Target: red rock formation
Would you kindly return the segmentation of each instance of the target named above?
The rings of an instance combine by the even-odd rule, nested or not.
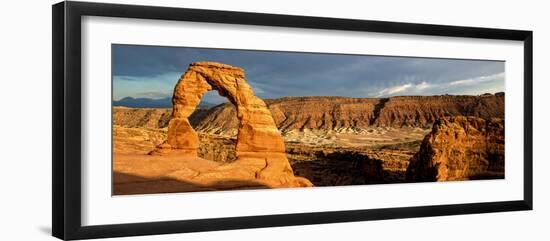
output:
[[[255,96],[244,78],[244,73],[242,69],[223,64],[208,62],[193,63],[177,84],[174,91],[172,119],[169,124],[168,143],[173,149],[196,150],[198,146],[198,138],[187,118],[193,113],[204,93],[213,89],[217,90],[219,94],[228,98],[237,108],[237,117],[239,121],[238,134],[238,140],[236,145],[237,155],[241,152],[284,152],[284,143],[264,102]]]
[[[471,96],[455,96],[445,95],[443,96],[417,96],[395,97],[389,98],[382,108],[374,124],[377,126],[385,126],[400,127],[404,126],[423,127],[431,126],[436,120],[442,117],[462,115],[467,116],[474,116],[486,119],[494,117],[504,118],[504,96],[500,97],[493,95]]]
[[[327,130],[337,130],[343,128],[396,127],[408,126],[415,127],[430,127],[436,119],[443,117],[459,115],[480,117],[486,119],[495,117],[504,118],[504,94],[493,95],[473,96],[419,96],[393,97],[386,99],[364,98],[326,97],[289,97],[267,100],[265,101],[279,130],[284,131],[305,128]],[[236,135],[238,130],[239,121],[233,104],[229,103],[208,109],[195,110],[189,118],[189,122],[195,129],[206,133]],[[155,109],[114,107],[114,124],[130,127],[166,128],[170,117],[169,109]]]
[[[504,117],[504,95],[490,95],[488,96],[419,96],[393,97],[385,99],[367,98],[323,97],[288,97],[266,101],[278,129],[284,132],[295,129],[301,129],[305,128],[327,130],[335,130],[351,128],[365,129],[371,127],[430,127],[438,118],[458,115],[475,116],[483,118]],[[233,104],[226,104],[212,108],[205,114],[204,118],[196,122],[195,129],[202,132],[232,135],[236,133],[238,122]]]
[[[243,179],[255,178],[264,180],[272,186],[313,186],[307,179],[295,177],[285,154],[285,146],[281,135],[274,122],[270,112],[263,101],[254,95],[252,90],[245,80],[244,71],[240,68],[213,62],[196,62],[191,64],[189,68],[178,82],[174,90],[172,118],[169,123],[167,141],[151,154],[169,154],[175,152],[186,154],[196,158],[199,145],[199,139],[188,118],[193,113],[205,92],[216,89],[220,95],[227,97],[236,108],[236,114],[238,121],[238,127],[237,140],[235,149],[237,157],[236,161],[209,172],[203,172],[193,179],[205,181],[212,179],[226,179],[230,178]]]
[[[407,179],[410,181],[441,181],[462,180],[496,178],[504,178],[504,119],[496,118],[489,120],[473,117],[456,116],[444,118],[437,120],[434,125],[431,132],[424,139],[419,152],[414,155],[410,162],[407,172]]]

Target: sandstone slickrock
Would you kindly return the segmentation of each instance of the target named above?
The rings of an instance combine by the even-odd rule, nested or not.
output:
[[[434,124],[431,132],[424,139],[419,151],[412,157],[406,173],[408,181],[440,181],[463,180],[495,178],[504,178],[504,120],[499,118],[494,118],[487,120],[481,118],[473,117],[456,116],[438,119]]]
[[[140,154],[145,155],[149,153],[166,140],[167,134],[167,129],[159,129],[121,126],[117,125],[113,125],[113,133],[114,143],[113,147],[115,155],[118,154]],[[233,162],[236,158],[234,148],[236,139],[230,138],[218,137],[212,135],[199,133],[200,146],[197,153],[199,157],[221,163],[226,163]]]
[[[152,155],[169,155],[175,153],[196,157],[199,146],[199,139],[189,120],[204,94],[211,90],[216,90],[222,96],[226,97],[236,108],[236,114],[238,121],[237,141],[235,147],[236,161],[207,172],[202,172],[192,178],[201,181],[231,179],[258,179],[266,182],[268,186],[285,186],[290,187],[313,186],[306,178],[295,177],[286,156],[284,143],[282,137],[273,120],[271,113],[267,108],[263,100],[255,96],[251,88],[246,81],[243,69],[224,64],[212,62],[196,62],[191,64],[189,68],[176,84],[172,101],[173,105],[172,118],[168,125],[168,135],[166,143],[161,144],[155,151],[151,152]]]

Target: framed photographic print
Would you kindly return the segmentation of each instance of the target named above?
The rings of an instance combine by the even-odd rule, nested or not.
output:
[[[524,210],[532,210],[532,32],[528,31],[236,12],[65,1],[53,6],[53,236],[63,239],[79,239],[374,220]]]

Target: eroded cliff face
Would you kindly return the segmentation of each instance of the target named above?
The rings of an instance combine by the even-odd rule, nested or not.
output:
[[[113,125],[117,125],[126,127],[137,128],[160,129],[167,128],[172,115],[172,109],[164,108],[132,108],[119,106],[115,106],[113,109]],[[189,116],[189,121],[193,127],[195,126],[205,118],[208,113],[208,109],[198,108]]]
[[[468,96],[416,96],[380,98],[312,97],[289,97],[265,100],[267,106],[278,129],[283,133],[293,130],[313,129],[318,130],[346,131],[355,132],[372,127],[412,127],[429,128],[438,118],[458,115],[469,116],[475,116],[486,119],[504,117],[504,94],[496,95]],[[239,123],[233,103],[225,103],[209,109],[197,109],[189,117],[190,124],[199,132],[236,136]],[[114,124],[134,127],[161,128],[166,128],[171,117],[171,109],[157,109],[114,107]]]
[[[504,96],[500,95],[462,96],[455,96],[446,95],[442,96],[417,96],[397,97],[389,98],[380,110],[380,112],[374,123],[377,126],[382,126],[401,127],[405,126],[418,127],[429,127],[438,119],[444,117],[461,115],[466,116],[474,116],[486,119],[495,117],[500,118],[504,118]]]
[[[371,125],[374,121],[376,117],[375,113],[378,103],[383,100],[378,99],[360,98],[326,97],[289,97],[273,100],[268,100],[267,102],[277,125],[282,131],[304,129],[337,130],[347,128],[365,128]]]
[[[278,99],[266,100],[267,105],[279,130],[284,133],[293,130],[311,129],[340,132],[359,132],[372,127],[392,127],[396,128],[409,127],[429,128],[439,118],[458,115],[475,116],[486,119],[495,117],[504,118],[504,95],[483,95],[481,96],[417,96],[382,98],[381,99],[371,98],[319,97],[287,97]],[[238,125],[234,106],[228,103],[214,107],[204,114],[204,118],[196,122],[195,129],[202,132],[227,135],[231,136],[236,134]]]
[[[159,128],[163,128],[167,126],[171,118],[171,109],[151,108],[139,108],[117,107],[113,107],[113,124],[128,127],[135,127],[155,129]]]
[[[456,116],[438,119],[434,124],[431,132],[424,138],[419,151],[411,158],[406,175],[408,181],[442,181],[504,178],[504,121],[500,118],[494,118],[487,120],[481,118],[473,117]]]

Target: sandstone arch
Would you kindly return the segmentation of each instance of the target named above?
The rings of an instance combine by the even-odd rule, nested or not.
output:
[[[199,103],[203,95],[210,90],[217,90],[219,94],[227,98],[236,106],[239,124],[236,148],[237,155],[244,152],[285,152],[284,142],[274,122],[270,112],[263,101],[254,95],[252,89],[245,80],[244,70],[229,65],[211,62],[196,62],[191,64],[189,68],[178,82],[174,90],[172,119],[169,124],[168,141],[172,148],[186,150],[193,152],[198,148],[198,138],[188,119]]]
[[[225,97],[235,105],[239,122],[237,141],[235,149],[237,158],[235,162],[224,165],[215,170],[199,175],[196,179],[207,178],[230,178],[248,179],[252,178],[266,181],[269,186],[313,186],[307,179],[294,176],[290,165],[286,156],[284,142],[269,110],[263,100],[255,96],[251,88],[245,80],[245,73],[243,69],[225,64],[213,62],[193,62],[179,80],[174,89],[172,100],[173,105],[172,118],[169,123],[167,141],[151,154],[163,154],[173,151],[196,158],[199,145],[199,137],[189,122],[188,118],[196,108],[204,94],[211,90],[217,90],[220,95]]]

